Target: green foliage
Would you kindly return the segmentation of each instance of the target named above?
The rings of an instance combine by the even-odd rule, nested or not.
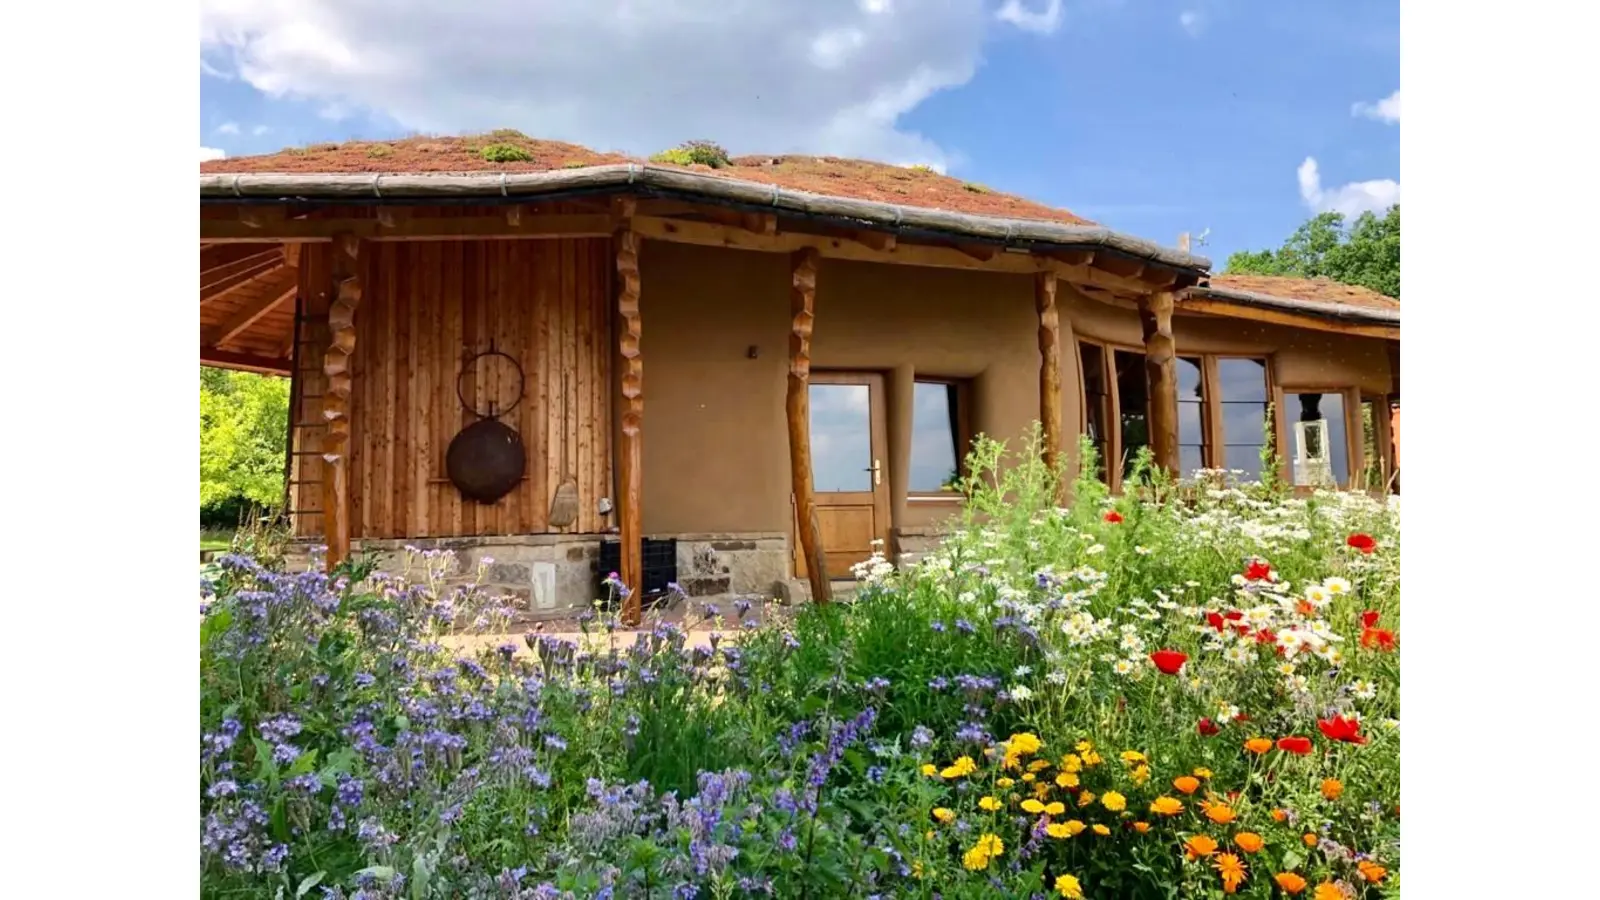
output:
[[[729,154],[724,148],[714,142],[702,140],[687,141],[679,146],[656,154],[649,158],[653,162],[685,166],[699,164],[714,168],[719,168],[730,164]]]
[[[203,509],[240,501],[274,509],[281,504],[284,488],[283,478],[287,439],[289,379],[202,367],[200,390],[200,500]]]
[[[525,162],[533,160],[533,155],[528,151],[514,144],[502,143],[495,143],[483,147],[480,154],[484,160],[492,163]]]
[[[393,149],[390,145],[380,144],[368,148],[367,155],[370,158],[384,158],[392,155]]]
[[[965,182],[962,186],[966,191],[974,193],[983,194],[990,193],[990,189],[981,184],[969,182]]]
[[[1394,298],[1400,298],[1400,207],[1396,203],[1381,218],[1370,212],[1362,213],[1347,230],[1342,214],[1330,212],[1317,215],[1304,224],[1278,250],[1240,251],[1229,256],[1225,269],[1230,274],[1278,275],[1305,278],[1325,277],[1337,282],[1362,286]]]

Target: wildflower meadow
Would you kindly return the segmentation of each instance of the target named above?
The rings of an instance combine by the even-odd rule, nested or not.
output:
[[[231,554],[202,582],[200,787],[202,895],[215,898],[926,898],[1398,897],[1399,885],[1399,507],[1358,492],[1295,496],[1280,483],[1231,484],[1223,472],[1178,485],[1139,470],[1122,497],[1080,476],[1069,509],[1054,506],[1052,476],[1030,444],[1014,454],[986,439],[974,450],[962,524],[942,548],[914,564],[864,563],[854,598],[756,626],[743,602],[718,614],[709,646],[693,644],[683,629],[662,623],[611,649],[615,621],[600,611],[577,643],[534,634],[464,657],[441,644],[446,633],[504,631],[511,609],[476,588],[444,589],[438,555],[416,553],[408,572],[381,573],[354,562],[328,577]]]

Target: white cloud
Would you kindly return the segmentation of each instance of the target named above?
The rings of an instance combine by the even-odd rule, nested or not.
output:
[[[1401,116],[1401,91],[1397,88],[1393,94],[1374,103],[1358,102],[1352,105],[1352,114],[1358,116],[1393,124],[1399,123]]]
[[[1179,23],[1183,30],[1192,37],[1198,36],[1204,30],[1205,20],[1203,13],[1197,10],[1184,10],[1179,17]]]
[[[1002,27],[1049,33],[1061,22],[1061,0],[1008,0],[996,12],[992,0],[808,0],[802,3],[739,4],[738,15],[702,0],[551,0],[534,5],[518,0],[478,0],[466,5],[421,0],[201,0],[201,50],[207,66],[241,79],[271,96],[310,100],[327,116],[375,112],[412,131],[450,133],[505,128],[604,149],[649,154],[688,139],[714,139],[733,152],[807,152],[948,165],[949,153],[899,124],[899,118],[936,92],[966,83],[976,71],[987,32]]]
[[[236,135],[240,134],[240,129],[238,124],[230,121],[222,124],[216,128],[216,132],[220,134]]]
[[[1021,29],[1044,34],[1052,33],[1059,27],[1062,11],[1062,0],[1044,0],[1043,8],[1035,10],[1024,4],[1023,0],[1006,0],[995,16]]]
[[[200,162],[226,158],[227,154],[224,150],[208,147],[201,145],[199,149]]]
[[[251,134],[254,136],[260,136],[269,133],[272,129],[266,125],[257,125],[251,128]]]
[[[1317,160],[1308,156],[1297,171],[1301,196],[1307,206],[1315,212],[1340,212],[1348,218],[1353,218],[1366,211],[1380,212],[1400,201],[1400,182],[1388,179],[1353,182],[1333,188],[1323,188]]]

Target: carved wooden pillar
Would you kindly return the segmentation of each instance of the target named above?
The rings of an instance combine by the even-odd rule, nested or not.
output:
[[[792,489],[795,503],[798,539],[814,603],[831,602],[831,585],[822,548],[813,483],[809,423],[810,338],[813,330],[816,277],[819,254],[814,247],[805,247],[792,254],[791,321],[786,407],[791,464]]]
[[[1057,472],[1061,457],[1062,437],[1062,412],[1059,329],[1059,312],[1057,306],[1057,279],[1054,272],[1040,272],[1035,274],[1035,297],[1038,320],[1038,344],[1040,355],[1039,394],[1039,419],[1041,424],[1043,461],[1053,472]],[[1066,480],[1058,476],[1056,480],[1055,502],[1059,505],[1066,502]]]
[[[621,392],[623,399],[619,461],[620,486],[618,507],[621,569],[619,575],[628,592],[623,604],[623,623],[629,626],[639,625],[641,618],[641,597],[644,587],[642,555],[642,451],[641,447],[643,407],[642,382],[639,251],[641,238],[626,225],[616,236],[616,265],[619,276],[618,311],[619,353],[621,357]]]
[[[1156,462],[1175,476],[1179,473],[1177,407],[1176,351],[1171,322],[1175,299],[1173,292],[1162,291],[1144,297],[1138,302],[1144,340],[1149,403],[1149,442]]]
[[[356,340],[354,317],[363,295],[356,268],[359,257],[360,242],[351,235],[341,235],[334,239],[332,267],[334,291],[328,314],[330,342],[323,359],[323,370],[326,377],[323,400],[323,416],[326,426],[323,442],[323,522],[327,545],[326,566],[329,572],[349,556],[351,535],[349,482],[351,363]]]

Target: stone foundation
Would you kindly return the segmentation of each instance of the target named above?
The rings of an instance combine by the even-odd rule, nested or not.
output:
[[[899,553],[898,565],[907,566],[916,565],[928,553],[938,548],[949,535],[947,529],[935,528],[896,529],[895,535]]]
[[[690,597],[714,597],[722,595],[772,597],[776,584],[790,577],[791,563],[787,536],[781,533],[749,533],[683,534],[676,537],[678,583]]]

